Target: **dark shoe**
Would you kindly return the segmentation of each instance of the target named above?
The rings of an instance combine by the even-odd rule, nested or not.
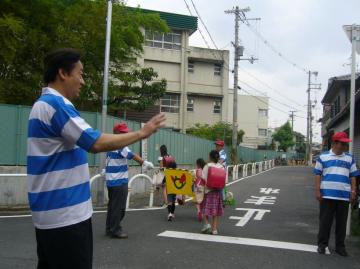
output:
[[[335,252],[341,256],[346,257],[348,256],[348,254],[346,250],[344,249],[335,249]]]
[[[318,246],[317,250],[318,254],[325,254],[326,250],[326,247],[322,246]]]
[[[110,238],[121,239],[127,239],[128,237],[129,236],[125,233],[123,232],[119,232],[117,233],[109,235],[112,237]]]
[[[107,236],[111,236],[111,232],[110,231],[106,231],[105,234]]]

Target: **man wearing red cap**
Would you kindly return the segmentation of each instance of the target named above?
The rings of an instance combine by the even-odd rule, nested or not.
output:
[[[106,234],[112,238],[124,239],[128,237],[128,236],[123,230],[120,224],[125,215],[128,190],[128,160],[134,160],[144,167],[145,170],[154,168],[154,165],[150,162],[143,160],[139,155],[135,154],[126,146],[126,147],[115,150],[107,153],[106,168],[106,183],[108,190],[109,201],[108,203],[106,223]],[[113,131],[114,134],[125,134],[131,131],[125,123],[114,124]]]
[[[227,163],[226,164],[227,158],[227,157],[226,153],[224,149],[225,144],[223,140],[217,139],[214,144],[215,144],[216,148],[216,151],[218,151],[220,155],[219,163],[220,163],[225,167],[226,167]]]
[[[320,203],[319,233],[318,234],[318,254],[325,254],[325,250],[328,246],[331,228],[334,216],[336,220],[335,239],[336,245],[335,252],[342,256],[348,256],[347,252],[345,248],[345,244],[346,228],[349,202],[354,202],[356,198],[356,177],[359,173],[356,167],[355,161],[352,155],[346,152],[348,148],[348,142],[352,142],[345,132],[337,132],[332,137],[332,145],[331,150],[323,153],[319,156],[314,169],[316,198]]]

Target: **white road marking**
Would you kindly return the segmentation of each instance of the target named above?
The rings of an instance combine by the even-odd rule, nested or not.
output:
[[[269,194],[279,194],[280,189],[264,188],[260,188],[260,193]]]
[[[0,219],[11,218],[20,218],[31,217],[31,215],[9,215],[7,216],[0,216]]]
[[[236,216],[230,216],[229,219],[232,219],[239,220],[237,224],[234,226],[238,226],[242,227],[245,226],[255,213],[256,213],[254,220],[262,220],[263,217],[265,213],[270,212],[272,211],[270,210],[259,209],[241,208],[237,208],[234,210],[247,211],[247,213],[243,216],[242,217]]]
[[[272,196],[251,196],[251,198],[247,199],[244,203],[259,205],[265,204],[268,205],[273,205],[275,203],[276,197]]]
[[[165,231],[165,232],[158,234],[158,236],[182,239],[202,241],[221,243],[234,244],[253,246],[273,248],[291,250],[310,252],[317,253],[317,246],[313,245],[286,242],[267,240],[256,239],[225,236],[215,235],[208,235],[204,234],[192,233],[173,231]],[[325,254],[330,254],[329,250],[327,249]]]

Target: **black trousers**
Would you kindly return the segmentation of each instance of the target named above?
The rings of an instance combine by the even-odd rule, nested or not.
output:
[[[328,246],[330,235],[331,228],[334,217],[336,222],[335,235],[335,239],[336,249],[344,249],[345,247],[346,228],[349,203],[348,201],[335,200],[331,199],[323,199],[320,203],[319,231],[318,236],[318,246],[322,246],[324,247]]]
[[[52,229],[41,229],[35,228],[37,244],[38,265],[37,269],[92,269],[93,249],[93,239],[91,218],[87,220],[73,225]]]
[[[108,187],[108,192],[109,200],[107,209],[106,228],[106,233],[111,234],[116,234],[122,231],[121,222],[125,215],[126,209],[126,204],[128,192],[128,185],[124,183],[124,185],[112,187]]]

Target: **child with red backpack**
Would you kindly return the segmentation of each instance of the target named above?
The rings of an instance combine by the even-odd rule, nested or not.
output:
[[[205,182],[205,193],[204,198],[201,204],[201,212],[204,217],[204,225],[201,231],[202,233],[206,233],[216,235],[218,234],[218,227],[219,217],[223,215],[223,203],[222,192],[225,185],[226,175],[226,171],[223,166],[223,165],[219,163],[219,152],[213,149],[209,154],[209,162],[204,167],[202,173],[202,177]],[[208,222],[211,217],[211,224]]]

